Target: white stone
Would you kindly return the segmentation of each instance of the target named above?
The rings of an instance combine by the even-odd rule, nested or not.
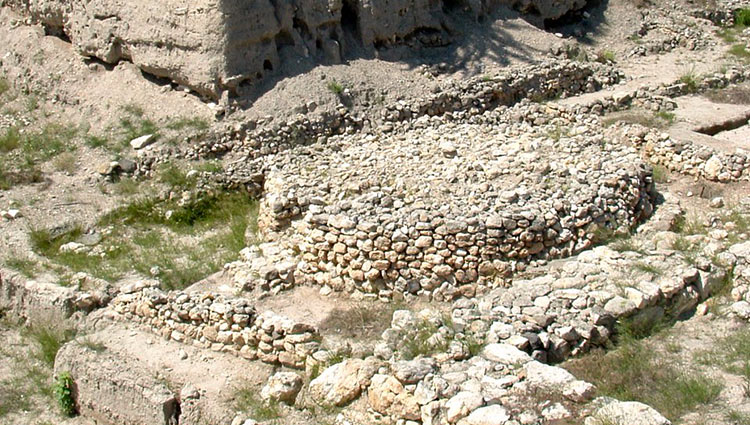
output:
[[[131,140],[130,144],[133,149],[138,150],[143,148],[147,146],[153,142],[153,134],[148,134],[136,138]]]
[[[528,354],[509,344],[499,343],[487,345],[482,351],[481,355],[488,360],[506,365],[522,365],[531,361],[531,358]]]
[[[506,421],[510,420],[510,416],[505,408],[499,405],[491,405],[474,410],[471,414],[458,422],[459,425],[502,425],[506,423]]]
[[[481,406],[483,401],[481,395],[473,392],[463,391],[457,394],[447,401],[445,405],[446,409],[446,418],[449,423],[455,423],[460,419],[466,416],[471,412]]]
[[[613,424],[622,425],[671,425],[671,422],[649,406],[639,402],[628,402],[612,401],[596,411],[592,417],[586,419],[585,425],[609,425]]]

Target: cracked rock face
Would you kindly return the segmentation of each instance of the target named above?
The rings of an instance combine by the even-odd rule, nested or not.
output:
[[[544,19],[555,19],[586,4],[583,0],[536,0],[519,2],[490,0],[461,2],[442,0],[292,0],[281,1],[259,0],[184,1],[170,0],[155,2],[100,0],[83,1],[41,0],[5,0],[1,4],[11,6],[43,24],[50,33],[65,34],[80,54],[112,64],[122,60],[131,61],[144,72],[182,84],[209,98],[218,99],[224,91],[236,92],[240,84],[252,85],[274,73],[294,71],[293,67],[338,63],[360,45],[371,55],[377,49],[416,40],[422,46],[442,46],[450,42],[445,29],[453,11],[462,9],[471,11],[475,17],[491,14],[498,6],[510,6]]]

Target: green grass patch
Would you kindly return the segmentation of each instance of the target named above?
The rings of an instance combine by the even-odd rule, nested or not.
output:
[[[743,29],[746,27],[750,26],[750,8],[742,8],[736,11],[735,10],[734,21],[734,26]]]
[[[186,129],[207,130],[210,126],[209,122],[202,118],[197,117],[191,118],[182,117],[182,118],[175,119],[169,122],[166,126],[167,129],[178,131]]]
[[[173,163],[168,163],[160,166],[157,171],[157,177],[159,181],[168,185],[173,189],[179,189],[186,190],[194,187],[197,180],[195,177],[189,177],[187,172]]]
[[[653,181],[657,183],[663,184],[668,182],[670,173],[663,165],[657,164],[652,164],[652,173]]]
[[[615,61],[615,53],[610,50],[602,50],[598,52],[596,57],[596,61],[605,64],[610,63],[614,63]]]
[[[98,223],[98,227],[110,227],[110,233],[98,244],[104,255],[91,255],[87,253],[61,253],[60,248],[63,244],[77,240],[83,233],[81,226],[74,226],[61,234],[47,229],[31,229],[30,236],[35,252],[51,260],[63,273],[84,272],[109,281],[114,281],[134,272],[147,276],[158,277],[166,289],[181,289],[214,272],[221,270],[224,264],[236,258],[238,252],[253,241],[246,241],[246,232],[254,235],[257,231],[257,202],[242,193],[219,192],[182,205],[174,201],[161,201],[155,198],[139,198],[103,216]]]
[[[39,272],[39,265],[37,261],[25,255],[14,252],[10,256],[5,258],[4,263],[8,268],[15,270],[27,277],[32,278]]]
[[[37,354],[37,358],[51,368],[54,364],[55,356],[63,344],[71,340],[75,335],[74,331],[66,326],[49,321],[50,322],[35,325],[26,330],[26,335],[37,344],[38,348]]]
[[[563,366],[577,377],[597,385],[598,395],[613,397],[620,400],[637,401],[650,405],[674,422],[684,414],[694,410],[697,406],[710,403],[715,400],[722,388],[721,384],[712,380],[700,373],[681,368],[675,360],[657,352],[649,347],[642,341],[634,339],[628,339],[609,352],[601,350],[592,352],[584,357],[566,362]]]
[[[427,356],[446,351],[450,342],[450,338],[437,338],[433,337],[438,333],[438,327],[434,324],[427,320],[420,320],[416,325],[413,331],[403,340],[402,344],[398,349],[404,359],[409,360],[413,359],[419,356]]]
[[[700,218],[694,215],[687,216],[681,215],[677,216],[671,230],[677,233],[684,235],[697,235],[706,233],[706,229],[701,222]]]
[[[21,146],[21,135],[19,131],[16,127],[11,127],[4,132],[0,138],[0,153],[8,153],[17,149]]]
[[[633,266],[634,269],[641,272],[651,274],[655,276],[660,276],[663,274],[663,270],[656,265],[650,264],[643,262],[636,262]]]
[[[10,84],[5,76],[0,76],[0,96],[3,96],[10,91]]]
[[[671,112],[665,111],[659,111],[655,113],[655,116],[660,119],[663,120],[669,124],[673,123],[675,119],[675,114]]]
[[[750,59],[750,51],[747,50],[745,45],[743,44],[735,44],[729,49],[729,53],[743,60],[745,60]]]
[[[7,190],[16,185],[34,183],[42,181],[42,175],[39,165],[61,154],[75,151],[75,145],[71,142],[78,134],[78,129],[74,126],[70,126],[53,123],[45,126],[39,131],[22,130],[17,128],[7,129],[0,138],[0,153],[4,153],[0,158],[0,190]]]
[[[254,420],[261,421],[267,421],[280,418],[281,414],[280,408],[277,402],[270,401],[268,402],[263,401],[258,398],[259,390],[248,387],[236,388],[232,401],[232,407],[237,411],[249,414]]]

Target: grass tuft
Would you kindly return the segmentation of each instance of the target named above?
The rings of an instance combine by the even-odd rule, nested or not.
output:
[[[281,413],[278,402],[272,401],[267,402],[260,400],[257,396],[259,391],[250,387],[242,387],[235,390],[232,402],[233,408],[238,411],[249,414],[253,419],[261,422],[281,418]]]
[[[626,340],[617,348],[606,353],[602,350],[592,352],[584,357],[567,362],[564,366],[579,379],[583,379],[596,385],[599,395],[613,397],[620,400],[638,401],[650,405],[674,422],[683,415],[695,409],[698,405],[711,403],[719,395],[722,385],[699,373],[681,369],[679,364],[647,347],[643,341],[631,338]]]

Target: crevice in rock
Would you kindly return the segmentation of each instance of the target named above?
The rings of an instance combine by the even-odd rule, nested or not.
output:
[[[361,35],[359,17],[357,6],[353,0],[344,0],[341,12],[341,25],[342,29],[357,40],[361,40]]]
[[[50,36],[58,38],[68,44],[72,44],[72,41],[69,36],[65,33],[64,28],[46,24],[42,24],[45,36]]]

